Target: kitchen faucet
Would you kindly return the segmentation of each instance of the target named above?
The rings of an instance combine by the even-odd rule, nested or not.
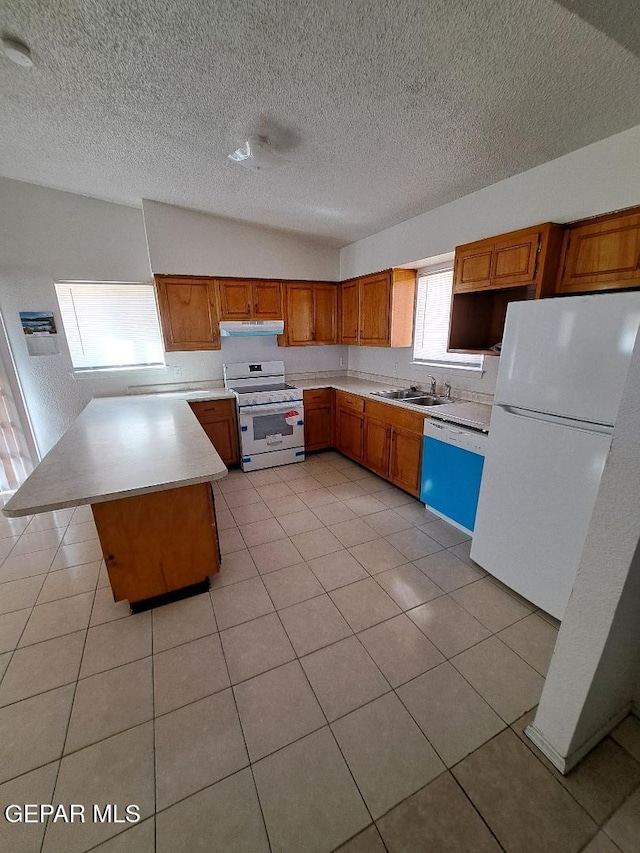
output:
[[[437,396],[437,385],[436,378],[432,375],[428,375],[428,377],[431,381],[430,394],[434,396]]]

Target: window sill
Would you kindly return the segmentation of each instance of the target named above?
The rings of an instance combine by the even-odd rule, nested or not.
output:
[[[144,372],[149,371],[168,370],[169,366],[165,364],[158,364],[156,365],[144,365],[116,367],[84,368],[74,368],[73,373],[75,377],[102,375],[106,375],[116,373]]]
[[[476,373],[484,373],[484,365],[467,365],[443,361],[432,361],[414,360],[410,363],[414,366],[419,366],[431,368],[439,368],[445,370],[453,369]]]

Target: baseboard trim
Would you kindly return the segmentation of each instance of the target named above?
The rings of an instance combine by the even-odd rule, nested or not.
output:
[[[605,737],[634,709],[631,702],[612,717],[581,745],[565,756],[561,755],[540,729],[533,722],[526,727],[524,733],[555,767],[564,775],[568,773]]]

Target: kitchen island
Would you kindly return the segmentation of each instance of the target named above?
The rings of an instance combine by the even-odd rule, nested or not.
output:
[[[115,600],[128,599],[132,605],[206,582],[209,575],[218,571],[220,562],[211,481],[225,477],[227,469],[184,399],[155,397],[94,398],[3,508],[5,516],[17,517],[86,504],[91,505]]]

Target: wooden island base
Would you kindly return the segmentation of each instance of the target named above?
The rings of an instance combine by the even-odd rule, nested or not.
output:
[[[219,571],[220,561],[213,498],[210,483],[205,483],[146,493],[142,495],[95,503],[91,505],[115,601],[127,599],[132,605],[205,582],[210,575]],[[194,592],[202,590],[195,586]]]

